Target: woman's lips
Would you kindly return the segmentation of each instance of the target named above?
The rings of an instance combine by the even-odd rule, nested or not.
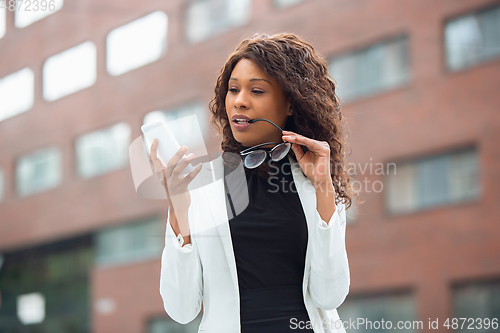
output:
[[[238,130],[243,130],[249,127],[252,123],[247,122],[239,123],[235,121],[233,123],[234,128]]]

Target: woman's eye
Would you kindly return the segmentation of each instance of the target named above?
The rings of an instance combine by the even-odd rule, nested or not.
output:
[[[234,88],[230,88],[229,91],[230,92],[234,92],[232,93],[238,92],[238,89]]]
[[[253,90],[253,93],[260,94],[264,93],[264,91],[258,90]]]

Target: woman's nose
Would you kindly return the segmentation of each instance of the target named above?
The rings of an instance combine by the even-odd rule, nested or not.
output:
[[[247,108],[249,107],[249,103],[247,93],[242,90],[237,96],[234,102],[236,108]]]

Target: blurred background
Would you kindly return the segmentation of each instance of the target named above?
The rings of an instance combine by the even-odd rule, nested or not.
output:
[[[159,292],[160,256],[163,248],[166,213],[165,201],[143,199],[135,193],[128,157],[129,144],[141,134],[140,125],[156,119],[174,119],[196,113],[208,148],[217,151],[220,142],[209,122],[208,106],[219,70],[241,39],[259,33],[293,32],[308,42],[326,59],[348,121],[351,173],[365,203],[348,209],[346,241],[351,273],[350,295],[339,309],[341,320],[404,321],[403,332],[445,332],[457,327],[444,327],[447,318],[500,318],[500,1],[484,0],[177,0],[121,1],[78,0],[14,1],[0,0],[0,281],[0,332],[156,333],[196,332],[201,316],[188,325],[178,325],[166,315]],[[483,321],[481,327],[474,321],[474,332],[500,331]],[[392,331],[362,326],[362,332]],[[439,327],[428,326],[438,319]]]

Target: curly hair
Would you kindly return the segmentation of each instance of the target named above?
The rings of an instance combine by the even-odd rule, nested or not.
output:
[[[341,200],[349,208],[352,203],[351,197],[355,195],[359,203],[358,193],[353,189],[352,182],[345,160],[346,144],[346,122],[340,109],[340,103],[335,91],[336,85],[329,75],[327,63],[324,59],[317,55],[313,47],[293,34],[282,33],[270,36],[265,34],[260,35],[256,34],[252,38],[244,39],[230,56],[224,65],[216,81],[215,94],[209,105],[211,116],[211,122],[223,138],[221,145],[224,163],[234,169],[235,164],[240,163],[235,156],[239,156],[242,146],[233,136],[225,106],[225,100],[228,89],[228,82],[235,65],[242,59],[249,59],[264,70],[267,76],[275,79],[280,83],[286,98],[290,103],[294,114],[288,118],[284,129],[294,132],[315,140],[328,142],[330,147],[331,178],[337,195],[335,200],[337,205]],[[268,179],[270,166],[264,163],[257,168],[250,170]],[[293,150],[289,150],[292,157],[297,160]]]

